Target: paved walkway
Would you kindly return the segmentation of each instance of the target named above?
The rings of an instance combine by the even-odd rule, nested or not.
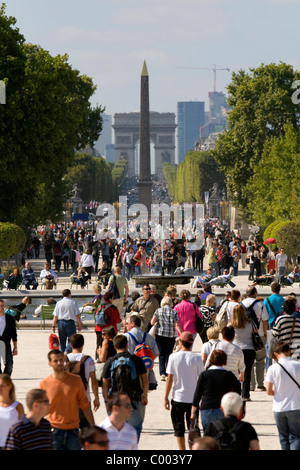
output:
[[[32,319],[31,314],[27,314],[27,320],[21,320],[18,335],[19,355],[14,358],[14,368],[12,377],[16,387],[17,399],[25,405],[25,398],[27,391],[39,385],[40,380],[52,372],[47,363],[48,339],[51,329],[39,330],[39,321]],[[164,398],[165,382],[158,381],[158,390],[150,392],[143,429],[139,446],[140,450],[178,450],[171,423],[170,413],[163,408]],[[255,428],[259,436],[261,450],[280,450],[277,429],[274,422],[272,410],[272,398],[262,391],[251,392],[251,402],[247,402],[245,421],[249,421]],[[59,290],[47,291],[39,289],[35,292],[31,292],[35,302],[40,302],[42,297],[45,298],[52,294],[61,295],[61,289],[70,286],[69,279],[69,273],[60,273]],[[92,322],[83,320],[86,328],[82,332],[85,338],[85,347],[84,352],[94,357],[96,339]],[[241,270],[240,275],[235,278],[236,287],[243,293],[248,285],[247,279],[248,275],[247,270]],[[100,389],[101,408],[95,413],[96,424],[100,423],[106,416]],[[0,291],[0,297],[5,299],[5,303],[11,303],[17,293],[10,291]],[[32,260],[32,265],[37,275],[43,266],[44,258],[38,260]],[[198,336],[194,346],[194,353],[200,353],[201,347],[201,341]],[[293,291],[299,294],[299,285],[293,288],[284,288],[283,294]],[[262,296],[270,295],[270,288],[258,288]],[[218,296],[223,296],[225,289],[213,289]],[[80,297],[83,291],[73,289],[74,297]],[[83,292],[91,298],[93,294],[91,283],[89,291]],[[159,377],[158,368],[158,361],[155,361],[155,369],[156,377]],[[130,291],[136,289],[133,281],[130,281]],[[22,296],[28,293],[25,289],[18,293]],[[194,294],[197,289],[190,289]],[[178,286],[179,291],[182,286]]]

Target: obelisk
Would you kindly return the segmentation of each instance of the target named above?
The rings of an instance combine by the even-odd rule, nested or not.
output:
[[[151,212],[152,195],[151,166],[150,143],[150,123],[149,100],[149,77],[145,60],[144,62],[141,77],[140,104],[140,144],[139,167],[139,179],[138,183],[139,193],[139,203],[146,205],[149,215]]]

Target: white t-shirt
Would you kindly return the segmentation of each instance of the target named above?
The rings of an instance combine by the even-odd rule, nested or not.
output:
[[[173,387],[172,396],[173,400],[177,402],[192,403],[193,401],[194,393],[199,375],[204,371],[203,363],[201,357],[191,351],[184,351],[180,350],[180,351],[173,353],[169,356],[167,368],[166,372],[173,375]]]
[[[234,301],[229,301],[227,305],[227,309],[228,323],[232,320],[233,308],[237,305],[239,305],[239,303]]]
[[[265,305],[264,305],[263,301],[259,301],[254,304],[253,309],[256,315],[259,322],[259,327],[258,331],[260,336],[264,336],[263,322],[269,320],[269,317],[268,312]],[[247,308],[248,308],[253,304],[256,299],[252,297],[248,297],[242,301],[242,304]]]
[[[280,253],[276,255],[277,266],[280,267],[284,267],[286,266],[287,256],[286,254],[280,254]]]
[[[297,386],[279,364],[275,363],[268,368],[266,375],[265,381],[274,384],[274,390],[273,411],[278,412],[287,411],[300,410],[300,390]],[[300,362],[292,359],[291,357],[285,357],[278,360],[288,371],[300,385]]]

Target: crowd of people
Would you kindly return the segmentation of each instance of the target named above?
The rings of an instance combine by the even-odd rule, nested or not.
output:
[[[0,274],[4,287],[8,289],[18,289],[21,284],[27,289],[37,289],[39,284],[47,289],[53,289],[59,281],[60,272],[70,273],[71,281],[79,285],[83,290],[92,280],[92,274],[106,288],[113,266],[119,266],[128,281],[135,275],[152,274],[187,272],[193,271],[198,277],[195,281],[195,287],[201,287],[205,284],[234,286],[234,277],[238,277],[240,269],[248,268],[248,278],[254,285],[259,284],[269,285],[275,280],[279,280],[282,284],[291,285],[299,278],[299,270],[297,265],[290,269],[287,256],[283,248],[272,247],[272,249],[256,236],[250,235],[248,240],[243,240],[238,231],[231,232],[219,222],[207,221],[204,228],[204,236],[201,244],[194,244],[190,234],[187,240],[183,232],[179,238],[175,233],[171,233],[169,238],[162,241],[152,237],[150,229],[147,239],[137,236],[132,238],[128,235],[126,239],[101,237],[97,231],[95,225],[56,225],[33,230],[31,234],[31,242],[27,252],[19,255],[17,265],[25,265],[21,271],[17,268],[5,278]],[[41,256],[42,251],[45,257],[44,269],[39,273],[33,271],[30,261]],[[203,272],[204,260],[208,266],[209,270],[204,276]]]
[[[202,437],[189,441],[190,449],[260,450],[259,438],[253,426],[244,420],[245,403],[251,400],[251,391],[257,389],[274,397],[273,409],[282,450],[300,450],[299,408],[300,390],[293,381],[300,382],[300,311],[295,295],[281,296],[281,281],[289,274],[284,249],[272,254],[255,240],[245,242],[216,227],[212,235],[207,232],[202,250],[186,251],[184,242],[171,240],[162,247],[153,240],[121,240],[117,242],[97,240],[92,231],[53,231],[44,237],[45,269],[53,276],[46,288],[53,288],[61,268],[76,275],[81,267],[87,274],[87,282],[92,282],[92,271],[97,273],[99,282],[94,286],[95,296],[83,307],[95,313],[95,358],[85,355],[82,331],[81,312],[69,289],[64,289],[53,311],[52,334],[58,333],[59,347],[49,351],[47,360],[52,373],[40,382],[38,389],[30,390],[26,398],[27,414],[16,398],[12,378],[13,356],[17,354],[17,335],[16,326],[0,298],[0,339],[6,349],[0,351],[5,368],[0,377],[0,407],[1,449],[138,450],[150,392],[158,387],[153,365],[158,358],[159,379],[165,384],[164,408],[169,411],[179,450],[186,450],[186,432],[202,427]],[[143,283],[142,292],[129,292],[128,282],[133,274],[160,273],[163,263],[170,274],[180,267],[203,271],[204,256],[209,267],[206,276],[196,276],[198,290],[194,300],[189,289],[184,288],[179,291],[171,283],[162,296],[157,293],[154,285]],[[243,294],[234,283],[219,304],[212,292],[212,280],[230,274],[230,280],[237,276],[240,260],[244,268],[249,263],[249,280],[253,282]],[[273,258],[276,262],[270,297],[260,298],[256,286],[266,273],[267,261]],[[99,408],[102,399],[108,417],[96,425],[93,413]],[[198,334],[201,340],[201,351],[198,355],[192,349]],[[99,269],[100,258],[105,266]],[[28,287],[36,288],[33,280]],[[25,269],[31,269],[29,260]]]
[[[170,285],[162,298],[157,294],[153,285],[143,284],[142,294],[131,292],[132,302],[127,306],[124,320],[114,301],[112,292],[96,293],[89,306],[93,308],[95,300],[99,301],[96,309],[106,311],[108,319],[104,325],[95,325],[95,358],[85,355],[79,308],[69,289],[63,290],[63,298],[56,303],[53,316],[52,333],[58,325],[59,348],[48,351],[48,363],[52,370],[50,375],[41,381],[39,389],[30,390],[26,398],[28,412],[24,414],[24,407],[16,399],[12,379],[13,357],[17,352],[17,335],[14,322],[9,322],[10,314],[5,314],[4,302],[0,298],[0,335],[6,346],[6,357],[11,357],[8,366],[0,376],[0,418],[3,449],[96,449],[133,450],[138,448],[148,402],[148,393],[158,387],[152,364],[157,358],[160,378],[165,384],[164,408],[169,411],[179,450],[186,450],[186,432],[201,421],[203,436],[190,443],[192,449],[210,448],[212,440],[220,450],[227,447],[233,450],[260,450],[259,438],[253,426],[244,420],[245,403],[251,400],[251,390],[260,390],[274,397],[273,411],[282,449],[300,449],[300,431],[296,423],[299,416],[299,389],[292,380],[300,380],[300,311],[295,294],[282,297],[279,282],[271,284],[271,295],[264,299],[258,296],[256,286],[250,286],[243,295],[236,289],[228,291],[218,306],[212,292],[201,292],[198,299],[193,300],[189,289],[182,289],[177,293],[176,286]],[[102,398],[108,417],[100,423],[95,423],[93,414],[99,407]],[[149,347],[150,367],[136,351],[137,346]],[[197,334],[201,339],[201,354],[195,353],[193,348]],[[258,349],[253,338],[255,332],[263,342]],[[196,321],[197,316],[202,322],[200,331]],[[3,316],[8,323],[3,327]]]

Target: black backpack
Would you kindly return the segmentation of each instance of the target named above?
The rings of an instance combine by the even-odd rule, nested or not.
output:
[[[253,303],[248,307],[246,307],[242,302],[242,304],[245,309],[246,316],[254,322],[258,330],[259,327],[259,323],[260,323],[254,310],[254,305],[261,300],[255,299]]]
[[[222,451],[223,450],[238,450],[238,440],[236,432],[238,427],[239,427],[239,422],[235,423],[233,427],[231,429],[227,426],[225,425],[223,421],[219,420],[217,420],[213,422],[213,426],[216,428],[217,432],[214,436],[214,437],[219,443]]]
[[[116,357],[112,362],[110,368],[110,386],[108,394],[110,396],[115,392],[124,393],[128,395],[132,401],[139,401],[142,392],[141,388],[139,384],[139,380],[134,363],[130,356],[130,355]]]

